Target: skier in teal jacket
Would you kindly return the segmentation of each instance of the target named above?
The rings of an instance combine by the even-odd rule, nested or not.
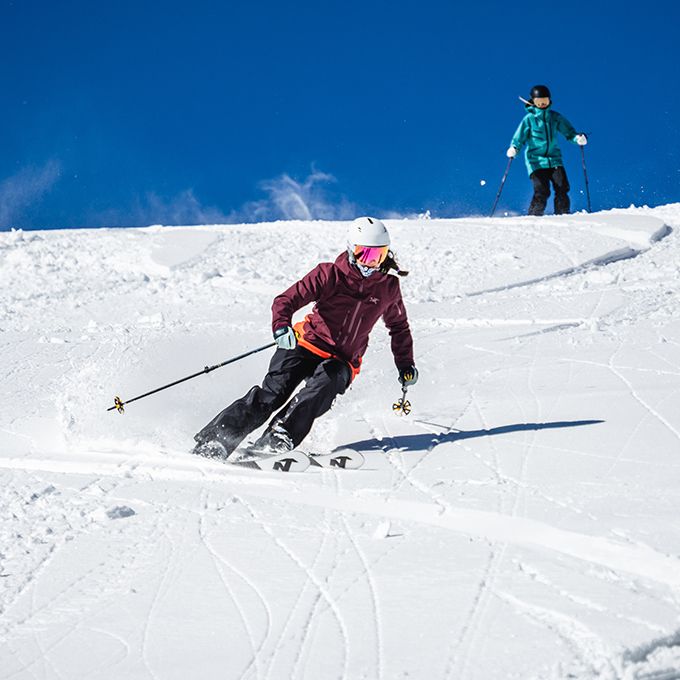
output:
[[[550,187],[551,181],[555,192],[554,200],[555,214],[564,214],[570,212],[570,200],[568,194],[570,188],[560,149],[557,143],[557,133],[560,133],[568,140],[582,146],[588,143],[585,134],[579,133],[563,115],[551,109],[552,102],[549,88],[543,84],[532,87],[529,101],[526,105],[527,113],[518,126],[506,154],[508,158],[514,158],[525,143],[527,147],[525,157],[527,169],[534,188],[534,194],[528,211],[529,215],[543,215],[550,195]]]

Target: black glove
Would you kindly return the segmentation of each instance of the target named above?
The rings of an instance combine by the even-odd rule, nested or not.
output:
[[[408,386],[416,384],[418,380],[418,371],[415,366],[410,366],[405,368],[399,369],[399,376],[398,381],[404,386]]]

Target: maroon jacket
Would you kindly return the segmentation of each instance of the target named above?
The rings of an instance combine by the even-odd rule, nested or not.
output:
[[[302,345],[309,343],[315,348],[349,362],[355,369],[359,368],[362,356],[368,346],[369,334],[381,316],[391,335],[391,347],[398,370],[414,366],[413,344],[406,312],[402,299],[399,282],[396,276],[377,272],[365,278],[358,269],[350,263],[347,253],[343,252],[336,259],[334,263],[322,262],[300,280],[274,299],[272,307],[273,316],[272,327],[274,331],[283,327],[291,325],[293,313],[311,302],[316,302],[312,311],[301,324],[296,324],[296,330],[302,330]]]

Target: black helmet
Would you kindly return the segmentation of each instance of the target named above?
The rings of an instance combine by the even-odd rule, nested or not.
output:
[[[535,85],[531,90],[530,95],[530,99],[539,98],[551,98],[551,94],[549,88],[545,85]]]

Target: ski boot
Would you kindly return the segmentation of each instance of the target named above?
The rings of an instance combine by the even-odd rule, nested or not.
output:
[[[233,462],[262,459],[291,452],[294,448],[294,444],[289,434],[281,425],[277,423],[267,430],[252,444],[243,449],[238,449],[236,453],[238,457]]]
[[[223,444],[217,440],[211,440],[197,443],[190,453],[214,460],[227,460],[229,453]]]
[[[194,440],[197,442],[191,453],[207,458],[218,460],[226,460],[239,443],[230,442],[219,430],[214,428],[208,429],[206,428],[194,436]]]
[[[253,444],[252,449],[260,452],[265,455],[283,454],[292,451],[295,447],[292,438],[285,428],[276,422],[270,429],[266,430],[260,438]]]

